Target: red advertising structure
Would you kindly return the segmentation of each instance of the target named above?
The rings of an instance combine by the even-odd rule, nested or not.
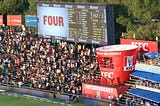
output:
[[[110,45],[112,46],[108,46],[100,47],[96,49],[97,57],[98,60],[101,73],[101,84],[104,85],[117,85],[124,84],[129,78],[129,74],[133,72],[135,69],[136,60],[137,56],[137,50],[138,52],[137,46],[133,45]]]
[[[129,86],[122,85],[117,87],[102,86],[96,85],[87,84],[83,83],[82,86],[82,94],[87,97],[93,98],[106,100],[111,99],[117,99],[121,94],[123,95],[126,90],[127,90]]]
[[[22,19],[21,15],[7,15],[7,25],[10,26],[21,26],[22,24]]]
[[[125,92],[125,91],[130,87],[124,84],[129,78],[129,74],[131,74],[135,69],[136,60],[138,51],[138,47],[134,45],[111,45],[109,46],[100,47],[96,49],[97,57],[98,60],[101,73],[101,85],[96,85],[83,83],[82,86],[82,95],[86,96],[87,97],[99,99],[108,100],[116,100],[122,96],[119,95],[123,95]]]
[[[3,24],[3,15],[0,15],[0,26],[4,25]]]
[[[154,52],[158,52],[158,42],[154,41],[139,40],[131,39],[125,39],[121,38],[120,40],[120,44],[130,44],[138,46],[138,48],[140,52],[141,53]]]

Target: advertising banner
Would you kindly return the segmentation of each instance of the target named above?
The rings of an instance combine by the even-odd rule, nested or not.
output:
[[[7,26],[21,26],[22,24],[22,16],[20,15],[7,15]]]
[[[3,15],[0,15],[0,26],[4,25],[3,24]]]
[[[38,19],[37,21],[37,16],[26,15],[25,18],[25,24],[26,26],[37,27],[38,25],[38,21],[37,23]]]
[[[128,80],[129,76],[129,74],[133,72],[135,69],[136,60],[137,56],[137,46],[131,45],[111,45],[113,46],[108,46],[100,47],[96,49],[97,57],[98,60],[101,73],[101,84],[104,85],[118,85],[123,84]]]
[[[139,40],[131,39],[125,39],[121,38],[120,40],[120,44],[130,44],[138,46],[138,51],[139,49],[140,53],[154,52],[158,52],[158,42],[154,41]]]
[[[94,85],[83,83],[82,86],[82,95],[88,97],[93,98],[106,100],[111,99],[116,99],[119,95],[120,94],[124,94],[124,93],[128,88],[128,86],[114,87],[115,88],[105,86],[95,85]]]

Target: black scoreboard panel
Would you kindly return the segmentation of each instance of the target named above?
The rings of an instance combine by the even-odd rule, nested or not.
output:
[[[114,22],[107,22],[107,18],[113,18],[115,17],[113,16],[110,17],[111,14],[109,13],[105,13],[107,12],[106,8],[107,5],[103,5],[85,4],[73,4],[67,3],[69,4],[59,3],[49,3],[48,5],[49,7],[58,8],[67,8],[68,12],[68,33],[69,33],[66,39],[65,37],[50,36],[61,39],[71,40],[79,42],[93,43],[98,44],[108,44],[108,30],[109,32],[110,30],[113,31],[109,33],[109,34],[113,34],[109,36],[115,36],[114,33]],[[43,6],[44,3],[38,3],[38,6]],[[113,7],[111,11],[109,10],[108,12],[113,12]],[[112,24],[111,27],[109,27],[107,26],[109,25]],[[107,17],[107,14],[109,14],[109,17]],[[47,6],[46,2],[45,5],[46,6]],[[113,20],[115,19],[111,19]]]
[[[68,8],[69,24],[69,37],[73,38],[90,39],[97,41],[105,40],[105,25],[104,20],[106,20],[104,14],[104,10],[82,9],[74,9],[70,8],[69,10]]]

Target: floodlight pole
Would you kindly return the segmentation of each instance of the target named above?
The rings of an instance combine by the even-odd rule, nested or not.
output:
[[[158,45],[158,53],[159,51],[159,38],[160,37],[156,36],[156,40]]]

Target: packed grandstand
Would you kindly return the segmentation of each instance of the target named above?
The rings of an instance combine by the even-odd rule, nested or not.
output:
[[[34,36],[22,33],[21,32],[10,34],[2,32],[0,37],[1,41],[0,48],[1,46],[1,60],[0,58],[1,69],[0,84],[7,85],[15,87],[22,87],[46,90],[54,91],[59,93],[63,93],[76,95],[82,95],[82,83],[100,84],[100,71],[94,47],[90,48],[85,46],[85,44],[70,42],[65,41],[46,38]],[[140,105],[149,104],[152,106],[158,106],[159,102],[159,73],[152,72],[145,72],[146,69],[137,70],[130,75],[130,79],[124,84],[129,84],[130,88],[126,92],[119,101],[115,101],[120,104],[127,104],[127,106],[136,106]],[[158,67],[144,64],[141,68],[148,66],[149,67]],[[153,70],[158,70],[157,68]]]
[[[82,82],[89,82],[94,81],[92,82],[98,83],[99,77],[100,77],[98,73],[99,73],[98,65],[95,54],[94,48],[90,49],[91,48],[85,48],[85,45],[70,43],[69,43],[65,41],[56,40],[41,38],[37,38],[33,36],[26,35],[19,32],[19,33],[9,35],[5,33],[1,33],[1,68],[5,70],[5,72],[1,72],[1,78],[0,76],[1,83],[9,83],[13,85],[21,87],[22,86],[26,86],[40,89],[57,91],[62,92],[76,94],[81,94],[81,88]]]

